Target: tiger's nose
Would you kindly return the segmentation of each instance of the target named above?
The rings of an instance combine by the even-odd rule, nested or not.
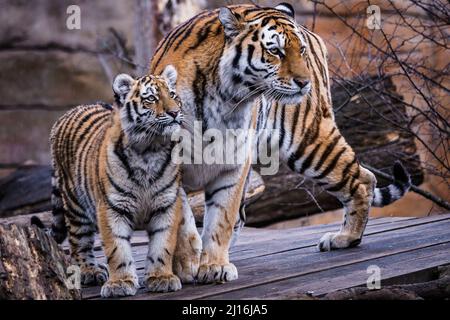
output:
[[[165,112],[174,119],[178,118],[177,117],[180,113],[180,111],[178,110],[170,110]]]
[[[293,81],[298,85],[300,89],[302,89],[308,85],[310,81],[306,79],[294,78]]]

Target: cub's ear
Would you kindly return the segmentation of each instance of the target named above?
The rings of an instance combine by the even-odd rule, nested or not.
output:
[[[126,74],[120,74],[115,77],[115,78],[113,82],[113,90],[116,97],[121,104],[124,102],[127,95],[130,91],[135,81],[130,75]]]
[[[177,72],[174,66],[172,65],[167,65],[163,71],[161,75],[165,80],[167,82],[170,89],[175,90],[176,86],[177,76]]]
[[[294,19],[295,19],[295,13],[294,9],[292,5],[288,3],[286,3],[282,2],[274,8],[286,14]]]
[[[230,9],[227,7],[221,7],[219,10],[219,19],[224,28],[225,35],[229,38],[233,38],[238,35],[242,28],[242,20],[240,15],[234,12]]]

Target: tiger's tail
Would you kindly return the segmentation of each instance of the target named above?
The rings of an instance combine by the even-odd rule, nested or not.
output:
[[[394,165],[393,170],[393,175],[394,179],[393,183],[385,187],[379,188],[375,188],[374,193],[374,198],[371,206],[378,207],[382,207],[392,203],[397,200],[404,196],[409,190],[411,186],[411,178],[409,174],[403,166],[398,160]]]
[[[51,228],[47,228],[41,220],[36,216],[31,216],[31,225],[35,225],[41,229],[45,229],[47,233],[53,237],[58,244],[62,243],[66,239],[67,235],[67,227],[65,221],[65,211],[61,194],[60,190],[58,186],[58,177],[55,171],[52,176],[52,191],[51,198],[52,208],[53,222]]]

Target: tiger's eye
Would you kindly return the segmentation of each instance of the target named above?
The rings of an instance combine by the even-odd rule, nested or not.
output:
[[[169,93],[170,98],[175,99],[176,97],[176,93],[172,91]]]
[[[304,46],[303,45],[300,49],[300,54],[303,55],[306,53],[306,47]]]
[[[274,55],[280,56],[282,55],[281,51],[277,48],[271,48],[273,49],[269,49],[269,52]]]

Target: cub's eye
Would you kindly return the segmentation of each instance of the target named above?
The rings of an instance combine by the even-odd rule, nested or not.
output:
[[[177,97],[175,92],[171,91],[169,94],[170,98],[175,99]]]
[[[157,100],[156,97],[157,96],[151,95],[145,99],[146,101],[151,102],[155,102]]]
[[[306,47],[304,46],[303,45],[300,49],[300,54],[303,55],[306,53]]]

